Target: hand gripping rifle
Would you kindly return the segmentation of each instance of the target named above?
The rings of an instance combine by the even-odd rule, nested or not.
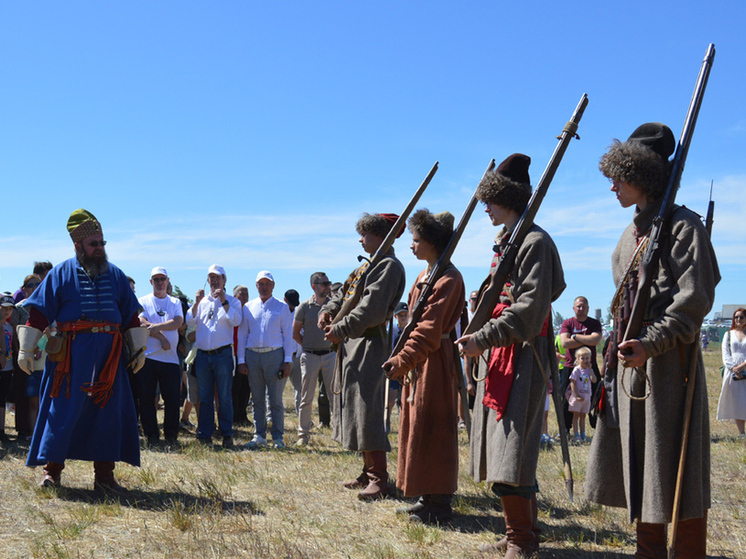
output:
[[[559,142],[546,169],[533,193],[525,210],[514,230],[493,275],[485,282],[486,286],[482,291],[474,314],[463,335],[472,334],[481,329],[490,318],[499,300],[503,287],[514,267],[519,248],[532,225],[537,212],[566,150],[571,140],[577,136],[577,128],[588,102],[588,96],[584,93],[571,118],[566,124],[558,138]],[[556,372],[556,368],[552,368],[553,397],[560,434],[566,484],[571,500],[573,499],[573,479],[567,437],[560,399],[560,384]]]
[[[431,271],[424,285],[416,303],[410,312],[409,320],[399,337],[397,343],[393,349],[390,357],[397,355],[402,349],[419,322],[429,299],[435,284],[442,276],[451,264],[450,260],[467,225],[478,201],[475,190],[461,218],[446,247]],[[482,179],[495,169],[495,160],[492,159],[483,175]],[[463,401],[467,401],[466,388],[463,381],[459,385]],[[459,371],[460,357],[457,351],[453,354]],[[389,371],[391,367],[384,367],[385,373]]]
[[[404,228],[409,215],[427,187],[438,168],[438,162],[435,163],[406,207],[394,224],[370,260],[359,255],[358,261],[367,260],[359,268],[344,297],[343,304],[333,319],[332,324],[337,323],[354,309],[361,298],[366,277],[371,269],[375,267],[384,257],[393,245],[395,240]]]

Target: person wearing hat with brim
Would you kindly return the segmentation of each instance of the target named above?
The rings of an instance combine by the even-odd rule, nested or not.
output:
[[[630,522],[637,520],[637,557],[666,557],[666,524],[671,522],[682,435],[685,400],[692,348],[703,320],[712,307],[716,285],[720,278],[717,261],[707,232],[699,216],[686,208],[674,205],[663,242],[659,270],[650,293],[639,338],[619,344],[619,367],[612,386],[607,387],[606,394],[614,394],[618,405],[618,425],[614,425],[609,413],[600,415],[589,455],[585,491],[587,500],[610,506],[626,508]],[[624,273],[638,244],[647,242],[653,220],[658,215],[673,167],[668,158],[673,154],[676,143],[670,129],[662,123],[646,123],[637,128],[625,142],[615,141],[600,160],[599,169],[612,183],[611,190],[623,208],[635,207],[633,221],[625,230],[612,256],[612,271],[616,286],[628,281]],[[678,557],[706,557],[706,518],[710,503],[710,443],[708,403],[702,357],[699,352],[686,456],[677,540],[674,545]]]
[[[218,427],[222,437],[222,448],[231,450],[234,446],[233,407],[232,392],[234,365],[234,354],[233,350],[234,328],[241,324],[243,314],[240,301],[225,292],[227,276],[224,268],[216,263],[208,268],[207,282],[211,290],[207,295],[204,289],[199,289],[196,293],[194,305],[187,311],[186,321],[188,326],[196,328],[194,346],[197,350],[194,366],[198,383],[199,401],[197,440],[204,445],[212,446],[212,437],[215,430],[215,396],[218,401]]]
[[[392,449],[384,426],[384,401],[385,377],[382,366],[391,351],[386,330],[395,308],[404,292],[406,279],[404,269],[391,247],[384,257],[366,275],[361,298],[353,309],[332,326],[331,322],[343,306],[346,289],[342,289],[320,310],[318,326],[325,331],[326,339],[338,345],[335,388],[341,392],[334,395],[332,430],[333,438],[348,450],[361,451],[363,459],[362,472],[357,478],[343,482],[343,488],[363,490],[358,493],[359,500],[371,501],[385,497],[389,493],[387,461],[386,453]],[[395,214],[366,214],[358,220],[356,227],[363,250],[370,256],[374,255],[398,218]]]
[[[40,285],[23,304],[30,311],[27,324],[18,326],[19,348],[18,364],[27,374],[33,371],[34,351],[45,328],[54,321],[59,335],[46,344],[48,354],[43,375],[39,411],[27,459],[27,466],[44,466],[42,486],[59,487],[65,459],[93,460],[95,489],[122,490],[113,475],[115,462],[123,461],[136,466],[140,465],[138,425],[133,398],[126,372],[127,365],[137,372],[144,362],[147,330],[140,327],[138,316],[140,306],[122,271],[107,260],[101,224],[90,212],[80,209],[72,213],[66,226],[74,244],[76,255],[53,268]]]
[[[437,524],[449,522],[453,516],[451,502],[458,485],[458,396],[461,372],[456,363],[451,333],[460,321],[464,306],[465,289],[462,274],[450,263],[446,263],[442,274],[434,283],[419,320],[398,353],[388,359],[384,366],[389,378],[403,383],[399,424],[398,449],[397,486],[406,497],[419,497],[418,503],[400,511],[408,513],[410,522]],[[441,257],[453,234],[454,216],[448,212],[433,214],[428,209],[419,209],[408,219],[408,227],[412,234],[411,249],[417,259],[425,261],[428,265],[417,277],[409,293],[409,308],[416,305],[433,268]],[[414,378],[408,376],[411,370]]]
[[[138,299],[143,309],[139,317],[141,325],[148,329],[149,336],[147,343],[145,365],[136,377],[140,407],[140,415],[143,432],[149,445],[159,444],[160,434],[157,419],[157,389],[159,387],[164,409],[163,430],[165,441],[170,445],[176,445],[179,429],[180,407],[180,392],[182,376],[177,353],[178,337],[178,329],[184,321],[181,300],[168,294],[170,280],[165,267],[157,266],[152,269],[150,279],[153,292]]]
[[[473,413],[470,443],[470,473],[476,482],[485,481],[492,484],[492,491],[500,498],[506,525],[506,537],[496,543],[482,546],[483,551],[507,550],[505,557],[514,558],[532,554],[538,550],[539,538],[536,471],[538,460],[547,387],[544,375],[557,367],[554,349],[550,306],[565,289],[564,275],[558,251],[551,237],[540,227],[534,223],[519,247],[515,262],[491,319],[479,330],[458,340],[464,356],[477,357],[488,351],[489,360],[479,359],[479,377],[487,380],[478,383]],[[494,226],[502,226],[496,238],[491,270],[493,274],[511,236],[526,207],[532,192],[529,175],[530,157],[518,153],[510,156],[480,182],[476,194]]]

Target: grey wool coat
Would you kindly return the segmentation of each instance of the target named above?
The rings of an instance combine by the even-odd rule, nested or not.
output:
[[[650,396],[642,401],[632,400],[625,393],[635,396],[644,396],[647,389],[643,374],[628,368],[622,380],[622,367],[620,362],[616,380],[619,409],[619,429],[610,427],[603,414],[599,419],[589,455],[585,491],[587,500],[610,506],[628,508],[630,522],[635,519],[647,523],[667,523],[671,521],[682,434],[686,387],[693,347],[697,348],[697,336],[703,319],[713,304],[715,288],[720,276],[715,255],[707,233],[698,216],[686,208],[674,207],[671,223],[671,233],[663,246],[660,270],[653,285],[640,338],[648,357],[645,369],[650,380]],[[701,353],[696,348],[697,367],[680,513],[681,520],[702,517],[710,505],[710,441],[707,393]],[[612,268],[615,284],[619,284],[637,242],[636,232],[646,232],[660,208],[658,203],[636,213],[633,222],[624,232],[612,256]]]
[[[392,248],[380,262],[368,272],[364,282],[362,295],[358,303],[349,313],[333,326],[334,333],[345,340],[339,345],[336,374],[341,383],[341,393],[334,396],[332,427],[332,438],[349,450],[364,451],[391,450],[384,424],[384,400],[385,378],[382,366],[391,353],[386,330],[386,326],[403,294],[405,287],[405,271]],[[340,292],[321,308],[321,312],[329,312],[334,316],[338,313],[343,303],[344,293]]]
[[[557,366],[551,327],[549,336],[538,336],[549,314],[551,302],[557,299],[565,288],[564,276],[557,248],[549,235],[537,225],[533,225],[519,249],[514,268],[509,279],[515,301],[496,319],[492,319],[473,335],[476,343],[488,358],[490,348],[515,345],[513,383],[504,416],[498,422],[494,410],[483,405],[484,382],[478,383],[477,392],[473,414],[470,447],[470,473],[477,482],[483,481],[518,486],[534,486],[540,443],[542,422],[547,386],[529,341],[532,341],[548,378]],[[510,233],[504,227],[498,236],[497,242],[508,240]],[[480,359],[480,378],[486,373],[486,364]]]

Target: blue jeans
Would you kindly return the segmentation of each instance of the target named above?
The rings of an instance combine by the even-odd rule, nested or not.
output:
[[[277,349],[266,353],[258,353],[249,349],[246,350],[245,359],[249,372],[249,381],[253,406],[253,418],[255,426],[255,434],[266,438],[267,428],[266,395],[269,394],[269,404],[272,421],[272,439],[276,442],[283,440],[284,428],[284,409],[282,399],[282,394],[286,381],[279,379],[278,375],[284,360],[284,351],[281,347]]]
[[[233,435],[232,379],[234,367],[234,361],[232,347],[228,346],[214,355],[198,349],[195,361],[195,369],[198,385],[200,405],[198,419],[198,430],[197,435],[199,439],[210,439],[215,429],[215,414],[214,403],[216,391],[218,400],[218,426],[223,437]]]

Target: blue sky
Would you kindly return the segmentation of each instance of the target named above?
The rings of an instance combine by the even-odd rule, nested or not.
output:
[[[677,200],[704,214],[712,180],[716,205],[713,239],[723,275],[713,311],[728,303],[746,303],[745,243],[737,232],[746,215],[746,109],[743,102],[746,5],[742,2],[628,2],[624,3],[536,2],[505,5],[497,2],[92,2],[5,2],[0,8],[0,101],[4,134],[0,135],[0,179],[4,201],[4,242],[0,247],[0,291],[15,291],[36,260],[59,262],[73,254],[64,226],[71,210],[89,208],[103,223],[110,259],[137,280],[138,294],[147,294],[150,268],[165,265],[174,283],[191,296],[203,283],[211,263],[226,266],[229,287],[244,282],[255,298],[254,278],[259,270],[270,269],[277,280],[276,295],[291,287],[309,297],[308,276],[322,269],[341,282],[356,265],[360,249],[353,226],[363,212],[400,212],[436,160],[441,166],[418,206],[451,211],[458,221],[489,160],[522,151],[532,157],[531,179],[538,183],[562,129],[584,92],[591,99],[579,129],[580,141],[572,141],[536,219],[554,238],[561,253],[568,287],[554,308],[568,317],[574,296],[585,293],[593,308],[607,309],[613,293],[609,256],[632,211],[620,208],[596,164],[613,138],[625,139],[641,122],[667,122],[678,138],[706,47],[715,42],[717,54]],[[453,258],[471,290],[488,274],[494,230],[479,205]],[[411,256],[408,232],[395,244],[411,283],[422,266]]]

